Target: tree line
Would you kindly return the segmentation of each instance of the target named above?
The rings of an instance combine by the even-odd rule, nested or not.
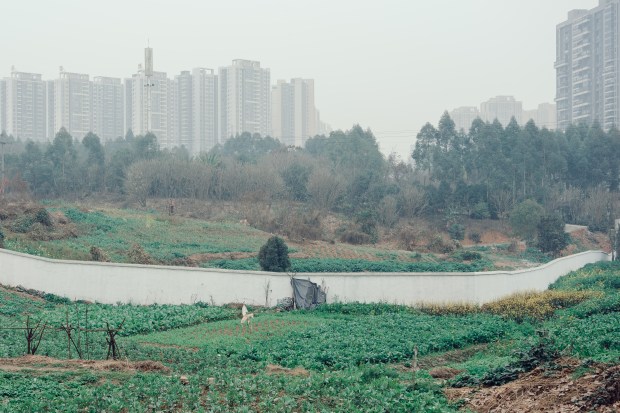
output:
[[[394,226],[399,220],[429,215],[440,215],[448,220],[460,217],[504,219],[523,201],[532,200],[548,211],[559,214],[564,221],[589,225],[596,230],[607,230],[615,217],[620,179],[620,166],[617,154],[620,149],[620,133],[616,128],[606,132],[597,124],[572,126],[565,131],[553,131],[538,127],[531,121],[521,128],[514,119],[504,128],[499,122],[474,121],[469,131],[457,131],[448,114],[444,113],[437,126],[426,124],[418,133],[410,160],[404,161],[394,155],[382,156],[373,132],[358,127],[308,139],[304,148],[286,147],[276,139],[243,133],[196,157],[191,157],[185,147],[161,150],[154,135],[134,136],[129,130],[126,136],[104,143],[91,132],[79,141],[61,129],[50,143],[21,142],[5,136],[13,149],[5,156],[8,179],[5,191],[27,186],[37,197],[85,197],[98,194],[119,194],[145,206],[148,198],[188,198],[203,200],[264,202],[287,201],[313,210],[343,212],[351,215],[364,233],[372,234],[377,225]]]
[[[506,218],[516,205],[526,200],[533,200],[545,207],[547,211],[559,214],[567,222],[586,224],[597,230],[609,230],[617,209],[617,197],[620,180],[620,160],[617,155],[620,148],[620,131],[615,128],[605,132],[598,123],[574,125],[562,132],[538,128],[532,120],[521,128],[513,118],[505,128],[497,121],[491,123],[476,119],[468,132],[458,131],[448,114],[444,112],[437,127],[427,123],[418,134],[412,157],[424,183],[431,207],[437,210],[453,208],[472,217],[489,216],[495,218]]]

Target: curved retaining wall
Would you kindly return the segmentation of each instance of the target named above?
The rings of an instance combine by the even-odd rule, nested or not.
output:
[[[165,304],[189,304],[199,301],[221,304],[236,302],[274,306],[279,298],[292,296],[289,275],[280,273],[211,269],[55,260],[0,249],[0,284],[39,290],[70,298],[104,303]],[[313,273],[295,274],[297,278],[309,279],[327,288],[328,302],[338,301],[383,302],[411,305],[422,302],[463,302],[484,303],[520,291],[543,290],[560,277],[589,263],[610,260],[609,254],[599,251],[589,251],[554,260],[539,267],[514,271],[501,271],[470,273]]]

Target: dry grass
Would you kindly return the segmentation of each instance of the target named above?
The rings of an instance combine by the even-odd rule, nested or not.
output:
[[[416,306],[417,309],[426,314],[433,315],[465,315],[477,313],[481,311],[480,306],[473,303],[461,302],[463,303],[421,303]]]
[[[600,292],[586,291],[569,291],[547,290],[542,292],[533,291],[518,293],[481,305],[470,303],[421,303],[415,307],[422,312],[431,315],[465,315],[477,313],[489,313],[520,321],[528,319],[542,320],[552,316],[556,310],[573,306],[585,300],[600,296]]]
[[[559,309],[573,306],[583,301],[600,295],[601,293],[589,291],[569,291],[548,290],[541,292],[529,292],[517,293],[501,299],[485,304],[481,307],[482,311],[521,321],[525,319],[532,319],[541,320],[550,317],[555,311]]]

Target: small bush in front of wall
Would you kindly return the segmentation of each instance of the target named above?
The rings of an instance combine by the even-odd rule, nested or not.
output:
[[[290,269],[291,265],[288,253],[288,248],[284,240],[277,236],[273,236],[260,248],[258,256],[259,262],[261,269],[265,271],[284,272]]]

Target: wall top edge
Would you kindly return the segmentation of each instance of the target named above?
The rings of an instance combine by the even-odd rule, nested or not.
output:
[[[0,249],[0,255],[5,254],[17,256],[33,260],[41,261],[53,264],[66,264],[102,267],[133,268],[143,268],[157,271],[162,270],[171,270],[192,272],[257,275],[283,277],[316,278],[328,278],[334,276],[356,277],[397,276],[440,276],[451,277],[474,276],[489,276],[501,274],[512,275],[516,275],[530,272],[535,269],[543,269],[557,262],[563,261],[584,255],[600,254],[610,257],[610,254],[600,250],[591,250],[559,258],[535,267],[506,271],[466,272],[362,272],[336,273],[326,273],[322,272],[314,273],[286,273],[240,270],[233,270],[214,268],[204,268],[173,266],[132,264],[88,261],[64,260],[47,258],[4,249]]]

